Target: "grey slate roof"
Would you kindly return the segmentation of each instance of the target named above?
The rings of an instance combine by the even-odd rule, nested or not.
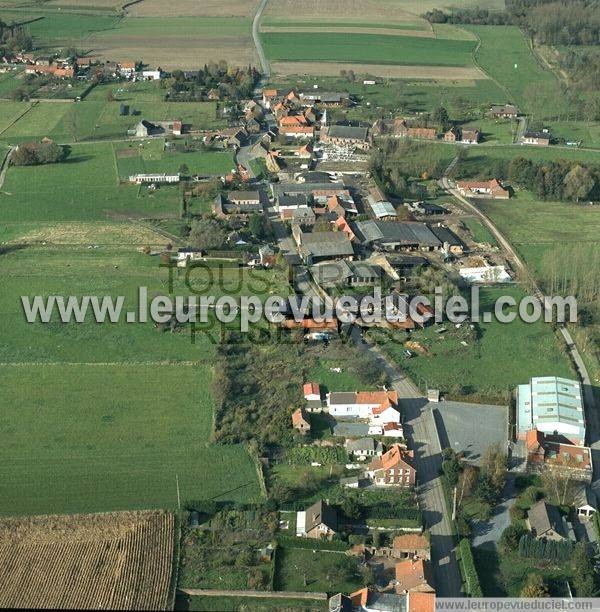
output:
[[[333,125],[329,127],[328,134],[329,138],[339,138],[346,139],[367,140],[368,134],[368,128],[348,126]]]
[[[329,396],[329,404],[351,404],[355,403],[356,399],[356,392],[331,392]]]
[[[282,194],[309,194],[313,191],[324,190],[331,190],[342,191],[346,189],[344,183],[340,182],[312,183],[313,182],[295,183],[286,182],[288,183],[272,183],[271,186],[272,192],[274,197],[278,197]]]
[[[381,443],[377,441],[370,437],[366,437],[355,440],[347,440],[345,445],[348,452],[356,452],[360,451],[367,452],[374,452],[381,449]]]
[[[352,256],[354,252],[352,244],[346,234],[342,232],[332,232],[326,231],[320,232],[306,233],[302,234],[302,238],[301,247],[302,251],[316,257]]]
[[[386,243],[398,243],[404,245],[417,245],[435,247],[440,247],[442,242],[434,235],[427,225],[423,223],[386,221],[360,221],[355,224],[359,238],[364,242],[369,243],[375,242]]]
[[[530,508],[528,512],[528,518],[532,531],[537,537],[541,537],[551,529],[566,538],[563,527],[563,523],[561,515],[556,507],[548,504],[542,500]]]
[[[333,531],[337,531],[337,512],[322,499],[311,506],[305,511],[306,517],[306,532],[308,532],[320,524],[324,524]]]

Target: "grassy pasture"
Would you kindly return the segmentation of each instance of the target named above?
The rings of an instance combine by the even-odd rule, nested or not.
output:
[[[369,34],[358,34],[351,37],[342,33],[316,33],[270,32],[262,35],[263,44],[268,58],[273,61],[329,61],[361,63],[434,66],[472,66],[471,54],[475,45],[473,41],[444,40],[410,36],[396,36]]]
[[[149,141],[124,144],[120,146],[115,145],[115,152],[120,178],[125,179],[133,173],[149,173],[156,172],[177,173],[182,164],[187,165],[191,174],[212,175],[221,175],[226,173],[234,167],[233,154],[229,151],[207,152],[172,152],[164,151],[164,142],[161,138]]]
[[[437,335],[435,326],[411,333],[410,339],[420,343],[428,350],[426,354],[417,353],[413,358],[405,358],[403,340],[407,337],[402,333],[394,333],[390,336],[383,336],[383,347],[414,380],[430,388],[439,388],[454,396],[470,396],[488,401],[507,401],[509,394],[516,385],[534,376],[550,375],[572,377],[573,373],[567,356],[563,353],[550,325],[542,322],[527,324],[517,318],[513,323],[503,324],[493,318],[492,322],[479,324],[480,331],[477,338],[467,337],[464,324],[461,330],[447,324],[448,332]],[[490,288],[482,287],[480,294],[480,312],[493,311],[493,302],[501,296],[510,295],[518,301],[526,295],[518,287],[504,287]],[[468,346],[461,345],[462,340],[466,342]]]
[[[543,116],[556,111],[554,93],[559,93],[559,84],[553,73],[542,67],[533,55],[521,30],[515,26],[478,26],[464,25],[465,29],[471,31],[479,37],[481,44],[476,53],[476,61],[488,74],[506,88],[511,95],[512,101],[517,103],[523,110]],[[531,107],[533,96],[535,96],[535,107]]]
[[[40,13],[33,8],[31,13],[21,12],[13,14],[19,21],[33,17],[40,16],[44,18],[27,23],[27,28],[37,44],[41,46],[49,46],[73,44],[85,46],[84,42],[91,34],[115,28],[120,19],[115,15],[89,15],[58,11]]]
[[[0,135],[2,139],[13,142],[49,136],[61,142],[68,142],[74,140],[120,138],[126,137],[127,131],[143,118],[152,121],[163,121],[179,119],[185,123],[199,129],[214,129],[224,126],[225,122],[216,116],[217,106],[215,102],[186,103],[164,101],[164,92],[155,81],[135,83],[101,85],[93,89],[83,101],[75,103],[51,103],[40,101],[12,127]],[[7,115],[17,109],[26,108],[25,103],[17,103],[0,100],[0,109],[7,108]],[[0,130],[10,122],[1,115],[0,120]],[[120,115],[120,109],[121,103],[127,107],[127,115]],[[113,101],[108,101],[109,93],[114,97]],[[137,114],[133,115],[133,109]]]
[[[217,499],[255,500],[260,496],[254,464],[241,446],[213,447],[207,445],[212,422],[212,401],[209,389],[211,373],[207,366],[113,364],[104,366],[84,365],[0,366],[6,403],[2,418],[0,454],[0,513],[6,514],[65,513],[177,506],[176,474],[182,499]]]
[[[125,217],[173,217],[179,214],[180,193],[177,186],[161,186],[153,194],[145,188],[126,184],[118,185],[117,164],[111,143],[75,144],[66,162],[38,167],[9,167],[0,198],[0,222],[110,220]]]
[[[71,103],[49,103],[39,102],[32,106],[28,112],[12,126],[2,133],[2,139],[12,142],[16,142],[35,139],[51,135],[54,133],[57,126],[71,107]],[[22,109],[25,103],[17,103],[12,102],[6,103],[9,108],[18,109]]]
[[[6,98],[10,96],[11,92],[18,88],[21,84],[19,77],[21,70],[12,71],[0,74],[0,98]]]
[[[579,206],[574,203],[538,201],[530,192],[518,191],[515,197],[506,202],[507,206],[502,206],[500,202],[482,201],[479,206],[488,215],[524,258],[529,266],[539,273],[544,253],[556,246],[572,243],[598,243],[600,239],[597,230],[600,224],[600,208],[593,206]]]

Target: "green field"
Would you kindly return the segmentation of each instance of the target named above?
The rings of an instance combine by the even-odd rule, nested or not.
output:
[[[405,112],[414,113],[431,111],[440,106],[447,108],[452,118],[459,118],[468,110],[480,108],[482,112],[488,110],[491,103],[504,98],[505,94],[492,79],[483,79],[471,81],[423,80],[412,80],[390,79],[372,86],[366,86],[360,81],[350,82],[346,79],[330,77],[310,78],[300,75],[296,78],[280,79],[269,84],[278,89],[290,89],[295,88],[310,89],[316,86],[324,90],[347,91],[359,100],[358,104],[347,109],[330,109],[330,116],[373,121],[381,117],[382,112],[401,113]]]
[[[508,90],[511,100],[519,105],[521,109],[540,117],[557,113],[557,101],[560,91],[558,81],[553,73],[541,66],[531,51],[524,35],[517,26],[477,26],[465,25],[464,28],[476,34],[482,42],[476,53],[476,61],[489,75]]]
[[[493,246],[497,246],[497,241],[491,233],[483,223],[474,217],[462,219],[462,222],[467,228],[471,234],[474,241],[479,243],[486,244]]]
[[[112,364],[99,366],[93,365],[0,366],[4,401],[0,434],[0,514],[67,513],[177,506],[177,476],[182,499],[212,499],[255,500],[260,496],[254,465],[242,446],[212,447],[207,445],[212,422],[212,406],[210,392],[210,368],[206,366]]]
[[[215,102],[184,103],[164,101],[165,93],[156,82],[142,82],[103,85],[96,86],[83,101],[75,103],[61,103],[37,102],[33,109],[6,131],[0,133],[0,138],[10,142],[17,142],[48,136],[61,142],[70,142],[74,140],[117,138],[125,138],[128,130],[141,120],[158,121],[180,120],[184,123],[196,129],[216,129],[224,126],[225,122],[217,117],[217,106]],[[7,108],[7,114],[26,104],[4,101],[0,101],[0,109]],[[10,122],[1,113],[0,118],[0,130]],[[121,116],[120,111],[121,103],[127,107],[127,114]]]
[[[421,37],[380,35],[372,34],[358,34],[350,36],[340,33],[304,33],[270,32],[261,35],[267,57],[273,61],[329,61],[405,65],[450,66],[472,66],[472,52],[476,43],[472,41],[433,39]]]
[[[120,178],[126,180],[131,174],[161,172],[176,173],[183,164],[187,165],[191,174],[210,175],[220,176],[227,173],[235,166],[232,153],[228,151],[202,152],[170,152],[164,150],[164,139],[154,139],[140,143],[124,143],[120,146],[115,146],[115,152]]]
[[[255,466],[241,446],[210,446],[213,415],[211,384],[214,349],[210,338],[198,332],[193,343],[187,326],[173,333],[156,330],[152,323],[96,323],[89,316],[84,323],[61,323],[56,316],[47,324],[25,322],[20,296],[77,295],[124,296],[126,310],[137,310],[137,287],[146,286],[150,296],[167,293],[167,270],[159,268],[158,258],[107,247],[92,250],[81,247],[10,249],[0,257],[0,274],[4,280],[0,303],[5,313],[0,326],[0,370],[6,408],[0,418],[0,513],[83,512],[176,505],[176,474],[179,478],[182,500],[215,498],[248,501],[260,497]],[[227,291],[247,292],[248,278],[244,276],[236,288],[232,271],[212,293]],[[175,278],[174,293],[189,295],[181,275]],[[197,279],[190,279],[190,288],[198,288]]]
[[[479,206],[492,220],[522,256],[534,272],[540,273],[544,254],[553,248],[574,243],[583,243],[598,244],[600,240],[598,229],[600,225],[600,209],[596,206],[580,206],[573,203],[539,201],[530,192],[520,191],[507,202],[482,201]]]
[[[117,165],[112,143],[75,144],[66,162],[38,167],[9,167],[0,198],[0,222],[45,221],[111,220],[126,217],[173,217],[179,214],[180,193],[178,186],[162,186],[153,193],[133,185],[118,185]]]
[[[503,324],[494,319],[489,323],[480,323],[478,332],[471,332],[464,323],[459,330],[452,325],[444,325],[448,330],[442,334],[436,333],[436,325],[411,333],[410,339],[422,344],[427,350],[426,354],[415,352],[415,357],[407,358],[404,353],[406,336],[402,333],[384,336],[374,332],[374,337],[382,339],[384,347],[404,371],[424,388],[439,388],[453,397],[470,396],[475,399],[493,402],[507,401],[516,385],[534,376],[574,376],[568,359],[551,326],[542,322],[527,324],[517,318],[513,323]],[[526,295],[521,289],[514,287],[482,288],[480,294],[481,312],[493,311],[493,302],[501,296],[509,295],[518,300]]]

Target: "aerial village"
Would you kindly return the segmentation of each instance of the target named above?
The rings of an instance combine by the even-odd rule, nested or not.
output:
[[[277,525],[283,541],[315,540],[313,553],[342,550],[364,569],[365,587],[352,592],[339,592],[329,598],[329,611],[366,610],[433,611],[435,594],[452,592],[452,581],[475,572],[465,527],[453,527],[468,474],[485,472],[496,457],[505,457],[505,471],[527,483],[529,477],[547,474],[574,492],[560,509],[540,497],[518,515],[517,545],[529,545],[535,540],[573,546],[577,541],[594,548],[598,539],[593,523],[598,504],[590,485],[593,477],[592,451],[586,444],[585,396],[579,381],[544,374],[522,382],[504,406],[457,401],[445,389],[427,388],[424,395],[386,373],[386,356],[379,355],[383,377],[377,389],[335,389],[336,367],[330,368],[329,383],[316,379],[305,380],[288,422],[297,448],[307,456],[309,469],[320,470],[322,453],[342,456],[339,486],[359,510],[325,497],[309,505],[281,504]],[[215,87],[203,93],[204,99],[222,102],[230,126],[212,131],[188,125],[177,116],[165,122],[150,116],[133,116],[125,137],[138,144],[165,137],[165,148],[185,139],[206,151],[232,151],[236,165],[218,179],[218,192],[210,201],[209,217],[228,231],[228,242],[235,247],[253,242],[255,257],[242,265],[267,270],[279,264],[288,267],[294,294],[334,298],[347,292],[359,296],[382,286],[391,294],[416,295],[419,285],[414,280],[428,270],[440,279],[451,278],[460,288],[512,283],[519,274],[509,254],[494,240],[480,240],[463,220],[477,214],[467,210],[483,199],[510,202],[514,187],[499,180],[453,180],[444,172],[439,179],[422,177],[420,197],[400,198],[386,193],[369,164],[369,155],[386,141],[448,142],[477,147],[483,137],[480,130],[450,125],[445,131],[402,117],[366,122],[340,120],[345,111],[361,103],[344,91],[322,91],[318,88],[281,90],[265,88],[253,74],[253,97],[238,100]],[[94,74],[124,82],[163,79],[166,73],[134,62],[95,63],[88,59],[35,58],[25,54],[11,59],[26,63],[25,73],[65,78],[92,79]],[[348,330],[334,317],[322,321],[307,315],[301,322],[288,315],[280,326],[313,346],[326,346],[346,334],[358,334],[357,345],[374,350],[368,324]],[[129,183],[157,191],[185,182],[193,188],[215,179],[190,171],[137,173],[128,176]],[[407,359],[417,358],[423,348],[410,334],[430,325],[441,340],[452,324],[410,319],[381,325],[404,336],[402,352]],[[213,249],[190,245],[173,249],[170,256],[181,268],[210,259]],[[492,521],[499,540],[518,511],[512,509],[518,492]],[[517,119],[520,110],[510,103],[490,106],[488,115],[500,121]],[[550,147],[550,133],[524,131],[522,144]],[[439,474],[430,474],[433,456],[442,456],[443,494],[431,487]],[[450,536],[460,538],[460,559],[444,560],[453,547],[441,541]],[[437,511],[445,520],[432,527],[426,518]],[[443,563],[451,563],[455,575],[444,577]],[[199,512],[191,511],[190,525],[197,528]],[[260,236],[252,230],[259,218]],[[265,470],[273,459],[262,457]],[[397,509],[393,498],[404,500]],[[196,76],[185,73],[183,82]],[[130,112],[122,103],[121,115]],[[262,554],[271,559],[269,547]]]

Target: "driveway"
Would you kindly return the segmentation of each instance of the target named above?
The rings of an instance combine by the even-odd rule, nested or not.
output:
[[[502,533],[511,523],[510,516],[510,508],[514,505],[516,493],[515,484],[515,475],[509,474],[506,481],[501,503],[493,509],[493,514],[489,521],[474,521],[472,527],[472,543],[474,547],[478,547],[490,549],[495,549]]]

